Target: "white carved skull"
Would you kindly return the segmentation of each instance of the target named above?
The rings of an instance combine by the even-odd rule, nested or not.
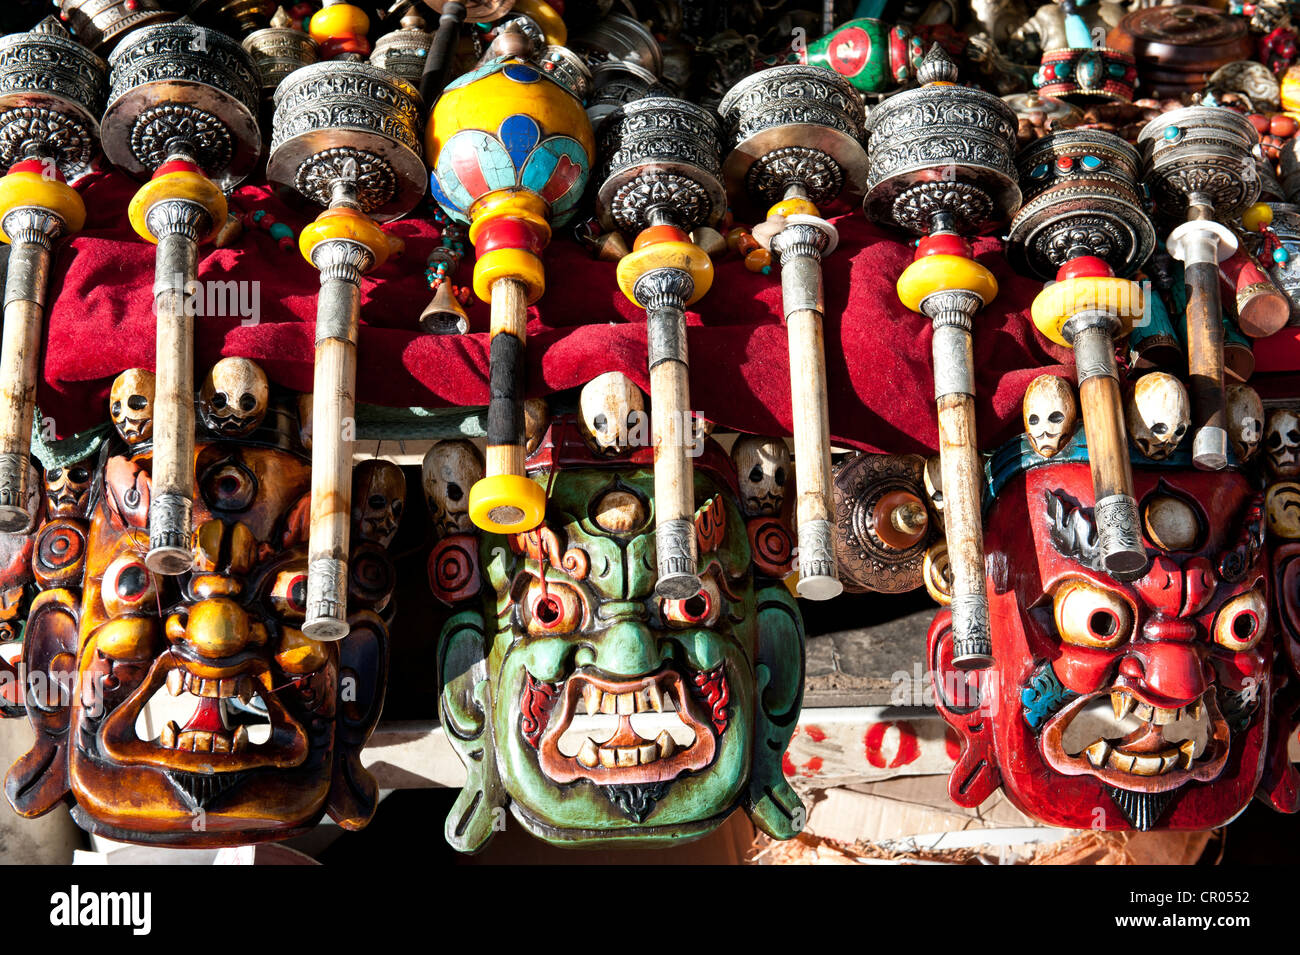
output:
[[[1263,432],[1264,411],[1261,399],[1255,389],[1243,384],[1230,384],[1225,388],[1227,413],[1228,435],[1237,458],[1243,462],[1249,460],[1257,451]]]
[[[1073,434],[1077,420],[1078,410],[1072,387],[1065,379],[1052,375],[1040,375],[1032,381],[1026,391],[1023,401],[1023,418],[1026,434],[1035,452],[1046,459],[1056,455]]]
[[[784,496],[784,488],[790,473],[791,455],[784,440],[777,438],[749,435],[737,439],[730,454],[737,471],[742,508],[747,517],[774,516],[780,512]]]
[[[1264,444],[1269,460],[1270,469],[1275,477],[1289,479],[1300,477],[1300,417],[1294,409],[1275,409],[1269,414],[1265,433]]]
[[[484,461],[476,446],[468,440],[447,440],[436,443],[425,455],[422,467],[422,482],[437,538],[454,533],[473,533],[474,527],[468,513],[468,500],[471,486],[484,476]]]
[[[1129,433],[1134,444],[1143,455],[1152,460],[1163,460],[1174,452],[1182,440],[1188,428],[1190,419],[1190,405],[1187,392],[1181,381],[1169,374],[1162,372],[1151,372],[1139,378],[1127,403],[1126,416]]]
[[[85,518],[92,484],[92,472],[88,461],[81,461],[66,467],[58,467],[47,469],[44,474],[44,484],[47,503],[47,518]]]
[[[244,436],[256,429],[266,414],[269,401],[269,387],[265,374],[257,364],[247,359],[227,356],[216,363],[203,383],[200,393],[200,413],[207,428],[222,436]]]
[[[406,503],[406,479],[401,467],[390,461],[372,458],[359,464],[353,473],[352,522],[358,536],[386,548],[390,545],[397,531]]]
[[[648,443],[648,421],[643,394],[633,381],[620,372],[610,372],[593,379],[581,389],[579,400],[580,423],[584,437],[594,452],[609,455],[614,455]]]
[[[152,438],[155,391],[155,375],[142,367],[123,371],[113,382],[110,393],[110,417],[119,434],[128,445],[133,447]]]

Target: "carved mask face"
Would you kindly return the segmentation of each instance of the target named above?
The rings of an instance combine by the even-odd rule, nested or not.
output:
[[[468,514],[468,498],[471,487],[485,474],[483,458],[474,444],[466,440],[439,441],[426,453],[422,468],[423,488],[437,535],[474,532],[474,526]]]
[[[230,357],[222,359],[215,364],[201,387],[199,406],[203,422],[208,429],[223,437],[247,435],[257,428],[265,416],[269,400],[269,387],[265,374],[259,366],[247,359]]]
[[[356,466],[353,477],[352,518],[354,527],[360,539],[370,541],[386,548],[395,536],[406,505],[406,480],[401,467],[387,460],[370,460]]]
[[[1148,458],[1162,461],[1174,452],[1186,433],[1190,419],[1190,405],[1186,390],[1181,382],[1173,376],[1162,372],[1151,372],[1141,377],[1136,383],[1127,405],[1126,416],[1129,434],[1135,446]]]
[[[71,793],[78,825],[116,839],[194,846],[233,845],[284,837],[315,824],[325,810],[350,829],[364,825],[374,808],[374,783],[356,759],[378,715],[386,663],[386,626],[363,599],[350,598],[350,636],[336,643],[319,643],[303,637],[310,472],[305,461],[286,452],[225,441],[196,448],[195,570],[178,578],[157,577],[144,566],[151,492],[147,456],[109,458],[74,577],[44,592],[27,621],[23,660],[30,675],[28,715],[37,731],[35,747],[11,770],[9,798],[21,815],[38,815]]]
[[[757,436],[745,436],[737,439],[732,449],[732,460],[735,466],[740,490],[742,509],[746,516],[774,516],[780,512],[784,496],[784,488],[790,472],[791,458],[788,447],[782,439]]]
[[[1042,375],[1033,380],[1026,391],[1023,401],[1023,415],[1025,431],[1035,452],[1041,456],[1049,458],[1056,454],[1073,433],[1077,419],[1077,406],[1072,387],[1062,378],[1050,375]]]
[[[1300,476],[1300,415],[1289,409],[1276,409],[1269,414],[1264,444],[1268,457],[1270,470],[1276,478],[1293,479]]]
[[[702,593],[687,601],[660,600],[654,594],[653,472],[647,467],[561,468],[553,479],[546,521],[538,530],[506,539],[488,534],[479,549],[488,584],[484,615],[457,614],[442,631],[442,716],[470,774],[446,832],[453,845],[465,851],[479,847],[492,833],[493,809],[505,802],[530,832],[551,842],[583,845],[626,840],[670,840],[711,831],[737,802],[747,807],[760,828],[789,837],[798,802],[781,773],[780,756],[788,742],[802,678],[802,626],[788,591],[776,585],[755,593],[746,531],[733,490],[697,465],[695,476]],[[756,696],[755,667],[763,665],[776,681]],[[486,715],[475,700],[493,701]],[[715,464],[726,461],[714,447]],[[547,473],[533,476],[546,486]]]
[[[155,375],[144,369],[135,368],[126,370],[114,380],[110,393],[110,413],[111,419],[120,436],[132,447],[152,438],[154,400],[155,396]]]
[[[1234,452],[1240,461],[1248,461],[1257,450],[1263,433],[1263,405],[1258,393],[1250,386],[1239,384],[1231,384],[1226,387],[1227,430]]]
[[[85,518],[92,484],[92,477],[89,460],[67,466],[48,469],[43,476],[47,503],[47,518]]]
[[[632,447],[645,446],[648,423],[643,396],[639,388],[621,372],[611,372],[599,376],[584,386],[580,393],[579,406],[584,436],[592,450],[607,454],[614,454]]]
[[[976,805],[1000,785],[1018,808],[1052,826],[1107,829],[1212,828],[1232,819],[1252,798],[1264,754],[1272,655],[1268,584],[1262,544],[1262,501],[1247,478],[1234,472],[1134,471],[1135,485],[1152,564],[1145,578],[1125,585],[1100,572],[1090,508],[1093,487],[1086,462],[1040,466],[1014,477],[1002,488],[989,513],[985,540],[993,570],[989,583],[995,666],[981,675],[964,674],[951,666],[951,637],[946,610],[931,629],[930,648],[941,715],[963,736],[963,752],[951,777],[950,794],[962,805]],[[1163,548],[1152,541],[1152,528],[1171,540]]]

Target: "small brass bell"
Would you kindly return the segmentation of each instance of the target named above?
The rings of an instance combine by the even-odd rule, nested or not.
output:
[[[419,318],[420,327],[428,334],[441,335],[464,334],[469,330],[468,315],[452,291],[452,283],[446,279],[439,284],[432,300],[422,312]]]

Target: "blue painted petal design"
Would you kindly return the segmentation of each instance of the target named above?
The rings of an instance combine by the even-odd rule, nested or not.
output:
[[[536,121],[524,114],[516,114],[506,118],[501,124],[498,133],[499,138],[510,157],[516,169],[523,167],[530,154],[537,145],[540,138],[540,129]]]

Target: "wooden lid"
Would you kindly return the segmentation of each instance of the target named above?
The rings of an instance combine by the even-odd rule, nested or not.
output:
[[[1155,65],[1167,70],[1187,71],[1212,70],[1226,62],[1252,58],[1253,47],[1245,19],[1227,16],[1211,8],[1189,5],[1148,7],[1128,14],[1108,34],[1107,46],[1134,54],[1140,65]]]

